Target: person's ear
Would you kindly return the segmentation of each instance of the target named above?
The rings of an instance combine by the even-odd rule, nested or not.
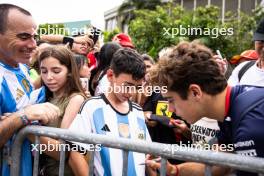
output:
[[[199,85],[195,84],[191,84],[189,87],[189,96],[198,100],[199,99],[201,98],[203,93]]]
[[[107,77],[110,83],[111,82],[113,81],[114,73],[112,69],[108,69],[106,73]]]

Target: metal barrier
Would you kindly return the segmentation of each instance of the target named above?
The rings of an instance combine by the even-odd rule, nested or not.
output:
[[[166,164],[167,158],[198,162],[207,164],[205,171],[205,175],[207,176],[211,175],[211,165],[218,165],[225,166],[240,170],[255,172],[264,174],[264,159],[260,158],[252,157],[246,157],[234,154],[219,152],[215,152],[203,150],[190,150],[190,148],[184,147],[180,147],[175,150],[174,146],[166,144],[154,143],[154,142],[150,144],[149,142],[122,138],[115,138],[103,135],[93,134],[86,134],[74,133],[66,129],[61,129],[48,127],[38,126],[29,126],[22,129],[17,135],[13,145],[12,152],[11,176],[19,176],[20,164],[21,146],[24,139],[28,134],[32,134],[36,135],[36,143],[39,144],[39,136],[45,136],[53,138],[57,138],[61,139],[61,142],[65,142],[63,140],[73,141],[92,144],[100,144],[107,147],[121,149],[124,151],[123,160],[123,170],[122,174],[123,176],[127,175],[128,151],[133,151],[141,153],[145,153],[157,155],[162,157],[160,173],[161,176],[166,176]],[[65,152],[60,150],[60,164],[59,175],[62,176],[64,173],[64,168]],[[34,158],[34,164],[33,175],[37,176],[39,155],[37,151],[37,154]],[[93,175],[93,162],[89,163],[89,175]],[[92,162],[93,161],[94,152],[93,152],[91,157]]]

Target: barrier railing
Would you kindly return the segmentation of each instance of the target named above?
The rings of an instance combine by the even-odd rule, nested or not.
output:
[[[149,154],[157,155],[162,157],[160,173],[161,176],[166,176],[166,163],[168,158],[189,161],[204,163],[206,164],[205,175],[210,176],[211,174],[211,166],[216,165],[225,166],[240,170],[259,173],[264,174],[264,159],[260,158],[242,156],[234,154],[219,152],[215,152],[204,150],[190,150],[190,148],[184,147],[179,147],[175,149],[175,145],[162,144],[153,142],[153,143],[148,142],[122,138],[115,138],[103,135],[93,134],[88,134],[74,133],[66,129],[61,129],[49,127],[37,126],[28,126],[19,131],[14,142],[12,150],[11,167],[11,176],[19,176],[20,165],[21,147],[23,141],[28,134],[32,134],[36,135],[36,144],[39,144],[39,136],[45,136],[60,139],[62,143],[66,141],[64,140],[93,144],[100,144],[104,146],[112,148],[121,149],[124,151],[123,160],[123,169],[122,176],[128,175],[127,174],[128,151],[132,151]],[[62,176],[64,172],[65,152],[61,150],[60,153],[60,164],[59,175]],[[34,157],[34,164],[33,175],[37,176],[38,168],[39,154],[38,151]],[[91,158],[89,166],[89,175],[93,175],[93,160],[94,152],[92,152]]]

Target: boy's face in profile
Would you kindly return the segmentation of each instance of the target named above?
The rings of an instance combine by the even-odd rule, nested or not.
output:
[[[208,108],[210,109],[209,105],[206,105],[205,101],[207,100],[203,97],[205,97],[201,91],[200,91],[196,88],[197,86],[194,88],[190,86],[187,97],[187,99],[182,99],[180,95],[176,92],[172,91],[167,91],[167,93],[162,93],[162,96],[168,100],[169,104],[169,111],[172,112],[181,117],[189,123],[192,124],[199,120],[200,119],[204,116],[204,108]]]
[[[110,82],[111,89],[116,97],[120,102],[124,102],[127,101],[137,92],[138,88],[142,85],[143,81],[144,78],[143,78],[139,80],[135,80],[133,79],[131,74],[121,73],[120,75],[116,76],[110,68],[107,73],[107,76]],[[108,92],[111,93],[113,93],[112,92]]]

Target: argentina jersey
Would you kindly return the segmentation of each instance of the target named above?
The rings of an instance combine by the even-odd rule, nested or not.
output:
[[[110,103],[106,98],[103,93],[100,97],[94,97],[86,101],[84,105],[81,108],[80,112],[74,120],[70,126],[70,130],[87,134],[90,133],[94,133],[119,138],[119,137],[138,140],[142,140],[151,141],[145,122],[143,111],[139,105],[130,102],[130,108],[128,113],[123,114],[114,109]],[[101,151],[95,151],[94,166],[94,174],[97,176],[121,176],[123,168],[123,150],[118,149],[109,148],[101,146]],[[128,157],[128,176],[145,176],[145,166],[141,164],[145,162],[145,154],[134,152],[129,152]],[[89,144],[77,143],[79,145],[83,148],[89,150]]]
[[[9,113],[15,112],[23,108],[28,105],[37,103],[44,102],[45,98],[45,92],[44,88],[39,89],[37,90],[33,90],[33,87],[29,80],[28,67],[25,65],[21,64],[16,68],[11,67],[0,62],[0,106],[1,104],[0,110],[0,114]],[[22,163],[20,175],[24,176],[28,176],[32,175],[32,164],[31,157],[30,144],[28,140],[25,140],[23,144],[22,151],[21,163]],[[10,176],[9,164],[11,164],[7,162],[7,159],[10,154],[10,149],[12,144],[12,140],[9,140],[2,151],[4,159],[1,168],[2,172],[0,175],[6,176]]]
[[[19,67],[15,68],[11,67],[0,62],[0,85],[1,83],[0,90],[1,94],[0,96],[1,108],[0,112],[1,114],[9,112],[14,112],[21,109],[30,104],[41,103],[39,102],[44,102],[45,98],[45,93],[44,88],[43,88],[33,91],[33,87],[29,80],[30,80],[27,66],[23,65],[24,64],[19,64]]]

